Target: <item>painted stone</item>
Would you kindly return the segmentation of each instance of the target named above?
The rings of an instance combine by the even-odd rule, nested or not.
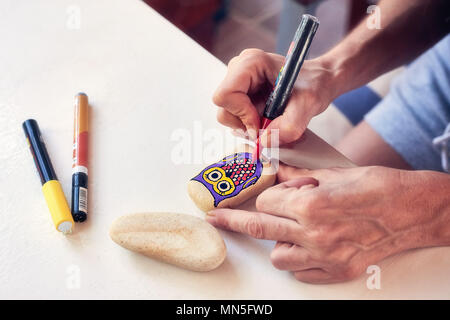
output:
[[[188,192],[191,198],[194,202],[201,210],[206,212],[218,208],[228,207],[232,208],[257,195],[272,185],[275,181],[276,176],[270,162],[257,161],[253,163],[250,150],[237,152],[225,157],[218,162],[210,165],[205,168],[188,182]]]

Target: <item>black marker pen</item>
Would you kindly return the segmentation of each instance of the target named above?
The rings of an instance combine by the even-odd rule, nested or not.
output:
[[[312,15],[304,14],[302,18],[299,26],[292,41],[286,57],[285,63],[280,70],[273,89],[266,103],[265,109],[263,114],[261,127],[264,131],[273,119],[281,115],[284,111],[291,94],[293,87],[309,49],[312,41],[319,25],[318,19]],[[259,159],[260,153],[260,141],[258,137],[256,144],[256,148],[253,157],[254,160]]]

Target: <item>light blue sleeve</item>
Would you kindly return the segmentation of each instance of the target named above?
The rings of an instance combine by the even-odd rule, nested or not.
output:
[[[417,59],[393,82],[389,94],[373,109],[364,118],[374,130],[415,169],[425,169],[442,171],[441,154],[433,145],[433,138],[443,134],[447,125],[450,121],[450,34]]]

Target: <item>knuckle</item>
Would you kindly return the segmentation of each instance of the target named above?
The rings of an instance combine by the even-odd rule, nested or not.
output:
[[[380,166],[369,166],[365,168],[367,172],[368,173],[374,175],[378,175],[384,172],[383,168]]]
[[[248,218],[244,225],[244,227],[247,233],[251,236],[257,239],[263,239],[264,237],[264,230],[259,217],[257,216],[253,216],[249,218]]]
[[[230,66],[234,64],[239,61],[239,56],[234,56],[236,57],[231,58],[229,62],[228,61],[228,66]]]
[[[299,206],[302,202],[302,198],[298,196],[298,193],[294,192],[292,192],[286,196],[285,201],[285,208],[290,211],[298,211],[299,207]]]
[[[297,281],[303,282],[307,282],[305,277],[302,272],[294,272],[294,276]]]
[[[283,127],[283,131],[286,132],[286,136],[292,141],[298,140],[302,136],[304,131],[303,127],[296,123],[291,122],[291,120],[288,120],[286,124]]]
[[[361,272],[360,268],[357,267],[352,265],[349,265],[341,271],[341,276],[343,280],[349,280],[353,279],[357,277],[361,274]]]
[[[219,110],[217,113],[216,117],[218,122],[222,124],[226,124],[227,120],[227,117],[224,111],[223,110]]]
[[[242,62],[246,64],[248,70],[252,70],[252,72],[256,71],[254,70],[256,66],[263,66],[267,67],[271,62],[271,60],[268,54],[264,51],[260,49],[252,48],[250,49],[246,49],[241,52],[239,56]]]
[[[318,205],[318,201],[316,196],[312,195],[307,195],[309,196],[304,196],[296,200],[295,201],[294,206],[296,207],[300,214],[299,215],[299,219],[306,223],[310,223],[313,222],[316,215],[314,214],[317,209]]]
[[[265,52],[263,50],[255,48],[249,48],[242,50],[239,56],[243,57],[254,56],[260,56],[265,54]]]
[[[212,99],[214,104],[218,106],[223,106],[225,103],[226,98],[226,94],[219,88],[220,89],[216,90],[214,94]]]
[[[293,232],[291,232],[290,228],[286,227],[286,225],[279,219],[276,220],[276,221],[271,224],[271,228],[274,234],[279,235],[277,236],[281,239],[285,239],[289,238],[290,239],[294,236]]]
[[[308,230],[307,235],[308,238],[310,243],[316,247],[320,248],[325,247],[329,245],[329,238],[326,231],[322,228],[319,228],[315,227],[315,228]]]
[[[272,249],[270,256],[270,260],[273,266],[276,268],[281,270],[283,267],[283,260],[281,255],[280,255],[278,250],[274,249],[273,251]]]
[[[303,278],[300,273],[301,272],[293,272],[294,278],[298,281],[302,281],[302,277]]]
[[[216,221],[217,225],[227,229],[230,229],[230,222],[226,215],[225,215],[220,214],[216,215]]]
[[[265,212],[265,211],[267,208],[268,201],[267,200],[267,191],[268,190],[264,191],[259,195],[258,195],[256,199],[256,203],[255,203],[257,211]]]
[[[252,106],[252,110],[255,110],[247,113],[248,121],[253,124],[259,124],[260,121],[258,112],[257,112],[256,108]],[[254,128],[256,129],[252,129],[256,132],[254,133],[257,133],[258,127]]]
[[[327,256],[329,260],[333,264],[337,266],[347,266],[349,265],[351,260],[355,253],[359,250],[355,248],[350,246],[343,245],[336,248],[329,254]]]
[[[245,110],[241,110],[241,111],[235,113],[235,117],[236,115],[242,122],[246,127],[251,127],[255,122],[254,120],[249,113]]]

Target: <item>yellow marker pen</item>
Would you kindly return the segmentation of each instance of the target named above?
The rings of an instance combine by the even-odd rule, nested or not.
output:
[[[38,124],[33,118],[25,121],[22,125],[24,131],[29,144],[30,150],[33,156],[35,164],[40,176],[44,196],[55,226],[57,230],[65,234],[71,233],[74,225],[73,219],[66,199],[60,184],[56,176],[44,143],[42,139]]]

